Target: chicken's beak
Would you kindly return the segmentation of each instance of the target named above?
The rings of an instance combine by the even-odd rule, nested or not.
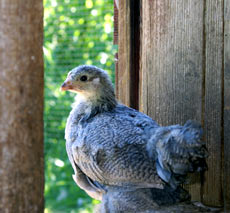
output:
[[[68,78],[67,78],[63,84],[61,86],[60,90],[62,91],[66,91],[72,89],[73,89],[73,85],[71,80]]]

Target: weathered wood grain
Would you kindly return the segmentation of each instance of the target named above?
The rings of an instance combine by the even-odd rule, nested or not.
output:
[[[119,21],[118,28],[119,41],[118,42],[118,68],[116,71],[117,78],[116,81],[116,95],[119,100],[123,103],[129,106],[130,106],[130,98],[131,94],[130,87],[131,82],[130,79],[130,69],[131,49],[130,44],[131,39],[130,18],[130,0],[126,0],[128,1],[119,1],[118,18]]]
[[[18,213],[31,212],[43,212],[44,208],[43,190],[44,186],[43,137],[43,56],[42,50],[43,42],[43,2],[40,0],[25,0],[23,1],[11,0],[0,2],[0,62],[1,66],[0,77],[0,212]]]
[[[118,22],[119,24],[118,19],[118,5],[115,0],[114,1],[114,27],[113,38],[113,42],[114,44],[118,44]]]
[[[222,166],[221,168],[222,155],[221,151],[222,147],[222,125],[222,89],[223,52],[223,0],[218,0],[214,1],[210,0],[205,0],[205,21],[204,19],[205,30],[204,37],[205,35],[205,43],[204,56],[205,70],[204,95],[204,103],[203,107],[204,125],[204,136],[210,156],[207,160],[209,170],[205,174],[205,179],[204,186],[202,194],[202,201],[207,205],[222,206],[222,199],[221,195],[222,191]]]
[[[224,8],[224,80],[224,95],[223,124],[224,124],[223,128],[224,144],[224,148],[223,152],[224,158],[221,159],[224,161],[223,163],[224,174],[223,179],[223,190],[224,196],[223,194],[225,210],[226,212],[230,210],[230,156],[229,158],[230,152],[230,0],[225,0],[224,3],[225,3]]]
[[[173,1],[165,0],[158,0],[152,1],[142,0],[142,17],[141,54],[140,101],[140,110],[154,118],[159,123],[163,125],[168,125],[177,123],[182,124],[188,119],[194,119],[201,122],[202,118],[202,98],[203,92],[202,88],[203,78],[203,65],[202,61],[203,55],[203,1],[197,0],[186,0],[188,1],[178,0]],[[198,183],[189,188],[193,200],[200,200],[200,184]]]
[[[129,1],[123,1],[119,2],[119,33],[118,69],[116,69],[117,74],[116,83],[116,94],[118,99],[123,103],[134,108],[138,109],[138,97],[139,89],[138,91],[139,73],[138,75],[139,69],[139,45],[140,41],[139,30],[140,4],[139,0]]]
[[[139,70],[139,82],[134,82],[139,84],[139,109],[152,117],[159,123],[163,125],[168,125],[178,123],[182,124],[188,119],[194,119],[200,121],[204,128],[204,136],[210,155],[208,159],[209,170],[205,174],[205,181],[200,184],[192,184],[187,187],[192,195],[192,200],[202,200],[206,205],[219,206],[225,205],[225,209],[230,209],[230,162],[229,158],[230,148],[230,52],[230,0],[185,0],[177,0],[173,1],[167,0],[141,0],[140,43],[140,54],[137,61],[140,59]],[[132,73],[129,71],[129,83],[120,86],[121,98],[125,94],[130,104],[132,95]],[[131,67],[135,58],[129,53],[129,58],[123,59],[122,63],[120,67]],[[132,32],[132,23],[129,31]]]

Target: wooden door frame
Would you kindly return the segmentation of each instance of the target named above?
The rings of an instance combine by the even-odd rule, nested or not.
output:
[[[119,100],[126,105],[136,109],[140,108],[139,107],[139,68],[140,62],[139,64],[140,50],[140,1],[136,0],[132,1],[133,0],[129,0],[125,1],[119,1],[118,24],[118,33],[119,37],[118,42],[118,65],[116,71],[116,95]]]

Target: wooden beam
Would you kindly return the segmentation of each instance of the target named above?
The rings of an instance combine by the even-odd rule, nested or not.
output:
[[[205,29],[204,40],[205,44],[204,48],[204,63],[205,67],[204,80],[204,103],[203,107],[204,129],[204,136],[210,156],[207,160],[209,170],[205,174],[205,180],[202,194],[202,201],[208,205],[220,206],[223,204],[222,199],[222,150],[222,132],[222,97],[223,59],[223,0],[218,0],[214,1],[210,0],[206,0],[205,3],[204,25]]]
[[[165,0],[143,0],[142,3],[141,21],[142,25],[141,42],[141,69],[140,76],[140,97],[139,102],[140,110],[149,115],[161,125],[182,124],[188,119],[192,119],[202,122],[202,102],[203,64],[202,60],[203,56],[203,1],[197,0],[186,0],[188,1],[178,0],[173,1]],[[201,187],[200,183],[196,183],[189,188],[193,200],[200,200]]]
[[[139,91],[138,87],[139,83],[139,55],[140,33],[139,29],[140,25],[139,26],[140,2],[137,0],[133,1],[127,0],[129,1],[119,1],[119,10],[118,15],[119,22],[118,33],[119,37],[118,48],[118,68],[116,71],[116,94],[118,99],[123,103],[128,106],[138,109],[138,95]]]
[[[224,127],[223,135],[224,139],[223,140],[224,144],[223,155],[223,159],[222,157],[223,163],[224,174],[223,177],[223,196],[224,200],[225,212],[229,211],[230,209],[230,156],[229,158],[230,150],[230,0],[225,0],[224,3],[224,57],[224,89],[223,118],[223,129]]]
[[[44,200],[43,196],[44,180],[43,143],[43,56],[42,48],[43,44],[43,4],[42,0],[26,0],[22,1],[14,0],[1,1],[0,6],[0,62],[1,66],[0,77],[0,160],[0,212],[15,212],[19,213],[28,212],[43,212],[44,208]]]
[[[116,1],[114,0],[114,29],[113,38],[113,42],[116,46],[118,43],[118,22],[119,24],[118,15],[118,1]]]
[[[130,32],[131,32],[130,27],[130,0],[126,1],[123,1],[119,2],[119,10],[118,17],[119,21],[118,30],[119,39],[118,44],[118,68],[116,71],[116,77],[117,75],[116,82],[116,95],[119,100],[123,103],[129,106],[130,104],[130,52],[131,54],[130,47],[130,41],[131,37]]]

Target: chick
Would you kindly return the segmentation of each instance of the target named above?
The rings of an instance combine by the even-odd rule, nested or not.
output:
[[[201,142],[202,132],[200,125],[193,121],[188,121],[184,126],[176,125],[165,127],[161,127],[151,118],[144,114],[117,102],[112,83],[104,70],[94,66],[83,65],[75,68],[69,72],[67,78],[60,88],[64,91],[68,90],[77,93],[76,99],[67,121],[65,133],[66,147],[69,159],[75,172],[74,177],[75,182],[92,197],[101,200],[109,192],[117,191],[127,193],[130,195],[130,191],[146,190],[148,191],[141,191],[145,194],[152,194],[150,199],[154,205],[159,205],[170,204],[187,200],[189,197],[188,193],[180,187],[180,184],[185,182],[188,173],[203,171],[207,168],[205,159],[208,155],[204,143]]]

